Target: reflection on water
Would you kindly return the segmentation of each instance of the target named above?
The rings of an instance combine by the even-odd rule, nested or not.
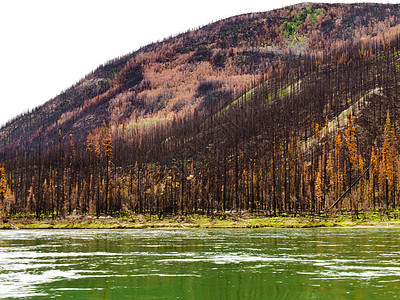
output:
[[[93,299],[268,299],[336,299],[340,298],[355,299],[387,299],[400,298],[400,229],[271,229],[151,230],[64,230],[0,231],[0,298],[15,298],[42,299],[56,298]]]

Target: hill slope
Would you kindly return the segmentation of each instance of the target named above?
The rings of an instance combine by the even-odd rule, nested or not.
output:
[[[354,39],[362,30],[344,26],[343,31],[355,29],[352,42],[334,38],[333,27],[329,27],[336,45],[329,47],[326,41],[308,44],[312,37],[308,40],[305,54],[288,46],[305,42],[305,28],[327,19],[320,17],[324,10],[346,8],[351,12],[370,14],[377,8],[389,8],[394,6],[360,5],[315,6],[300,5],[264,14],[269,16],[284,12],[288,17],[279,16],[276,44],[269,69],[261,66],[266,62],[259,49],[249,43],[243,53],[237,50],[248,39],[238,34],[252,32],[248,29],[241,31],[241,26],[227,32],[224,24],[254,24],[252,15],[241,16],[209,25],[202,29],[148,47],[100,68],[61,96],[67,98],[75,92],[83,102],[77,109],[64,112],[55,123],[44,126],[54,111],[62,110],[61,100],[57,98],[36,111],[37,119],[32,114],[30,127],[41,126],[32,136],[26,135],[27,147],[33,147],[35,151],[11,152],[12,142],[3,156],[4,167],[0,167],[0,215],[20,214],[52,217],[79,212],[99,215],[132,212],[162,215],[207,214],[212,215],[248,211],[265,215],[292,214],[324,214],[335,208],[358,215],[364,211],[377,209],[397,215],[400,201],[400,117],[400,35],[397,27],[385,27],[385,34],[371,36],[363,34]],[[216,48],[198,58],[203,49],[187,37],[198,32],[220,32],[222,27],[229,38],[212,40],[213,35],[202,34],[195,41],[199,44],[206,35],[213,47],[222,41],[233,43],[236,47],[217,49],[227,51],[224,66],[215,67]],[[244,54],[259,59],[260,67],[252,69],[252,64],[241,64]],[[182,47],[186,43],[195,47],[185,52]],[[157,109],[155,104],[164,99],[166,105]],[[76,132],[63,139],[66,129]],[[328,26],[348,24],[344,19]],[[153,95],[158,95],[155,102],[145,103]],[[80,134],[86,138],[77,144],[76,136]],[[324,31],[310,28],[310,34]],[[38,113],[46,107],[48,116]],[[94,95],[89,88],[98,85]],[[177,99],[183,99],[178,108]],[[234,36],[241,36],[240,43]]]
[[[268,12],[248,14],[225,19],[145,47],[125,56],[106,63],[58,96],[29,113],[22,115],[7,123],[0,131],[0,145],[8,154],[16,150],[35,149],[40,139],[45,147],[57,144],[60,129],[64,140],[73,132],[76,139],[85,138],[89,132],[109,122],[114,126],[123,123],[128,129],[146,124],[182,118],[194,111],[213,109],[224,106],[237,97],[261,76],[294,56],[300,58],[307,53],[337,49],[350,41],[367,40],[373,37],[380,37],[398,24],[400,15],[399,5],[367,4],[309,4],[305,3]]]

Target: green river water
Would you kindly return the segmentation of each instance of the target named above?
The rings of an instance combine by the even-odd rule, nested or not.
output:
[[[389,228],[317,229],[193,229],[171,230],[30,230],[0,231],[0,298],[5,299],[201,299],[391,299],[400,298],[400,229]]]

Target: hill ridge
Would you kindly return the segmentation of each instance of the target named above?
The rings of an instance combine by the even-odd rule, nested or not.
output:
[[[38,144],[40,131],[44,142],[49,146],[58,144],[58,133],[60,129],[65,140],[74,131],[76,138],[83,140],[89,132],[109,122],[115,124],[119,122],[132,124],[145,119],[167,119],[178,118],[195,109],[204,109],[210,105],[223,105],[236,97],[249,86],[254,78],[260,76],[281,61],[287,59],[287,53],[304,55],[308,51],[318,51],[327,44],[330,48],[329,38],[323,39],[321,35],[327,34],[332,36],[332,43],[343,43],[332,35],[336,28],[345,28],[351,32],[357,32],[360,22],[369,19],[377,28],[387,23],[387,27],[394,25],[400,16],[397,4],[328,4],[303,2],[298,4],[266,12],[241,14],[212,23],[142,47],[138,50],[105,63],[56,97],[31,112],[15,118],[0,129],[0,147],[5,148],[33,149]],[[286,36],[282,32],[283,20],[293,19],[301,15],[295,38]],[[316,22],[308,20],[310,14],[303,11],[308,7],[322,10]],[[368,25],[372,35],[380,35],[379,31]],[[342,24],[337,24],[337,16],[344,20]],[[300,41],[306,32],[307,39]],[[367,12],[363,16],[358,10]],[[118,74],[125,69],[125,73]]]

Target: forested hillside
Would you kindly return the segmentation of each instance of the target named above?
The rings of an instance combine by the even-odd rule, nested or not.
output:
[[[63,215],[76,212],[100,215],[124,211],[165,215],[202,213],[210,215],[246,211],[267,215],[288,214],[318,214],[340,209],[357,213],[372,209],[395,209],[399,206],[400,146],[398,141],[399,129],[400,36],[397,5],[362,4],[358,5],[303,4],[270,12],[233,17],[152,45],[102,66],[75,86],[31,113],[17,118],[2,129],[4,167],[0,169],[0,198],[3,214],[34,214],[38,217]]]
[[[250,86],[251,82],[274,68],[282,68],[281,64],[295,56],[299,59],[308,54],[338,49],[350,41],[356,42],[383,36],[399,23],[400,12],[399,5],[367,4],[311,4],[306,3],[266,12],[241,15],[219,21],[197,29],[151,44],[123,57],[115,59],[101,66],[76,84],[42,106],[12,120],[0,130],[0,147],[8,153],[37,149],[40,134],[44,147],[58,144],[58,131],[62,131],[62,141],[67,142],[70,134],[74,132],[76,140],[83,141],[89,132],[109,122],[114,127],[121,123],[130,130],[140,126],[179,119],[198,111],[204,110],[226,104]]]

